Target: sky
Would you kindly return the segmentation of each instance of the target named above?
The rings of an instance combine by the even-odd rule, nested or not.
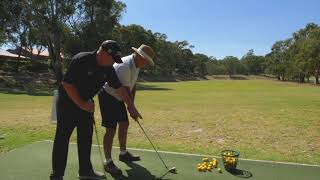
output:
[[[248,50],[253,49],[256,55],[264,55],[269,52],[273,43],[277,41],[286,39],[291,37],[293,33],[304,27],[308,23],[313,22],[320,25],[320,0],[191,0],[120,0],[127,5],[126,12],[124,12],[120,23],[124,25],[135,24],[141,25],[145,28],[156,32],[165,33],[170,41],[180,41],[185,40],[196,47],[193,50],[194,53],[201,53],[221,59],[226,56],[235,56],[240,58],[248,52]]]

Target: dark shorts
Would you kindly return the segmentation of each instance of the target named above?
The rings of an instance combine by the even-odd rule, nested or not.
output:
[[[128,122],[128,117],[126,107],[124,103],[125,102],[119,101],[114,97],[108,94],[107,92],[103,91],[99,94],[98,99],[99,97],[99,102],[102,119],[102,126],[106,127],[107,128],[111,128],[115,129],[117,127],[117,123],[120,122]]]

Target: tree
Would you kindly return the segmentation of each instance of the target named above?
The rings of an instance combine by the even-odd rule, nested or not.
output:
[[[5,33],[4,28],[0,27],[0,46],[4,44],[2,43],[5,43],[7,38],[6,37]]]
[[[206,63],[207,69],[208,74],[211,75],[226,75],[227,73],[226,68],[225,68],[223,60],[219,60],[213,57],[210,57],[210,58],[209,62]]]
[[[267,56],[266,63],[268,67],[267,68],[267,72],[268,72],[274,75],[280,80],[280,79],[284,81],[285,80],[286,70],[288,64],[290,59],[289,58],[289,46],[291,42],[291,39],[288,39],[284,41],[278,41],[273,45],[271,49],[271,53]]]
[[[264,61],[264,57],[262,56],[256,56],[253,49],[250,49],[245,56],[242,57],[241,60],[244,65],[246,69],[248,74],[252,74],[256,75],[260,74],[264,72],[264,66],[263,68]]]
[[[31,23],[32,19],[30,1],[26,0],[14,0],[10,1],[6,0],[2,2],[3,9],[1,21],[4,25],[7,39],[7,41],[14,45],[19,50],[18,55],[17,62],[15,70],[19,72],[20,61],[20,57],[23,49],[27,44],[27,36],[32,25]]]
[[[153,47],[155,42],[156,42],[156,38],[153,34],[151,30],[147,30],[143,27],[139,25],[131,24],[132,25],[124,26],[117,26],[114,28],[113,35],[114,39],[120,43],[123,53],[124,54],[129,54],[133,52],[132,48],[130,47],[134,47],[138,48],[141,44],[145,44]]]
[[[119,21],[124,10],[125,10],[126,6],[123,2],[119,1],[111,0],[80,0],[76,5],[76,10],[66,23],[67,27],[63,30],[65,30],[65,40],[63,44],[63,50],[65,54],[71,57],[78,53],[82,51],[90,51],[96,49],[100,45],[102,41],[109,39],[113,39],[118,40],[116,34],[118,33],[114,33],[116,27],[120,26]],[[117,41],[120,43],[123,41]]]
[[[207,67],[206,69],[207,64],[210,60],[210,59],[207,55],[199,53],[196,53],[193,58],[193,59],[195,66],[194,70],[192,70],[196,73],[201,74],[199,75],[203,76],[208,74]]]
[[[308,60],[308,61],[316,79],[316,84],[319,84],[320,66],[320,27],[319,27],[312,29],[303,46],[304,47],[304,51]]]
[[[101,44],[102,41],[108,39],[112,39],[112,31],[115,26],[119,25],[119,21],[122,13],[125,9],[126,5],[120,1],[110,0],[84,0],[82,8],[78,9],[83,13],[83,18],[80,25],[82,32],[81,30],[80,36],[85,49],[94,49]]]
[[[223,62],[225,69],[231,79],[231,76],[237,73],[237,69],[239,65],[239,61],[237,57],[230,56],[226,56],[223,60]]]
[[[7,41],[6,32],[5,34],[6,24],[8,13],[6,8],[5,10],[6,4],[6,0],[5,2],[4,0],[0,2],[0,46]]]
[[[61,59],[62,44],[65,34],[65,29],[68,28],[66,25],[67,20],[73,15],[76,10],[76,5],[78,2],[78,0],[32,0],[32,4],[34,17],[34,27],[38,28],[44,38],[48,48],[50,57],[53,63],[53,70],[55,74],[58,85],[62,80],[63,75],[62,70],[62,57]]]
[[[9,7],[9,1],[7,0],[4,0],[0,1],[0,45],[7,42],[7,36],[6,32],[8,24],[8,22],[11,18],[9,12],[8,5]]]
[[[291,48],[290,47],[291,55],[292,59],[294,59],[295,66],[294,67],[296,76],[298,76],[298,81],[300,82],[304,82],[305,76],[309,77],[312,74],[317,70],[312,66],[314,59],[318,59],[309,53],[308,44],[310,39],[310,35],[313,30],[318,28],[318,25],[317,25],[313,23],[310,23],[306,25],[306,27],[301,29],[293,34],[293,42]]]

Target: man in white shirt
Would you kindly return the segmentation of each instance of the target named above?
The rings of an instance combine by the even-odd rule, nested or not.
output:
[[[121,175],[122,171],[113,163],[112,159],[111,154],[113,139],[115,135],[117,124],[119,124],[118,132],[118,136],[120,147],[120,151],[119,160],[125,162],[140,161],[140,156],[134,156],[126,150],[127,134],[129,124],[126,107],[124,103],[121,98],[116,94],[115,89],[110,86],[107,82],[104,87],[104,91],[99,94],[99,101],[102,119],[102,126],[106,127],[106,132],[104,138],[104,150],[106,159],[105,166],[105,170],[112,175]],[[147,65],[154,65],[153,58],[155,53],[152,48],[143,44],[137,49],[133,47],[131,48],[135,51],[132,54],[122,58],[123,63],[119,64],[114,64],[114,68],[122,86],[126,88],[131,97],[133,102],[135,97],[136,89],[136,83],[139,74],[139,70]],[[132,110],[128,109],[129,113]],[[137,121],[139,119],[133,118]]]

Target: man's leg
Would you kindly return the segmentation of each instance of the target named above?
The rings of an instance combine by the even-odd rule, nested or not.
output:
[[[118,135],[119,143],[120,147],[120,151],[126,151],[127,135],[129,123],[128,121],[125,121],[117,123],[119,124]]]
[[[122,121],[119,121],[118,124],[119,124],[118,135],[120,147],[120,151],[119,160],[125,162],[140,161],[140,157],[139,156],[135,156],[128,152],[127,149],[127,136],[129,124],[129,120],[128,122],[127,118],[123,118],[126,120]]]
[[[67,160],[68,151],[70,135],[72,134],[73,128],[67,128],[59,126],[57,126],[55,137],[52,154],[52,167],[53,171],[51,176],[57,177],[61,177],[64,176]]]
[[[69,142],[69,140],[75,126],[75,120],[65,112],[68,111],[68,104],[59,99],[57,105],[57,124],[55,138],[53,146],[52,157],[52,170],[51,179],[59,178],[64,176],[67,161]]]
[[[121,169],[118,168],[113,162],[111,154],[112,149],[113,139],[115,135],[116,131],[116,128],[106,128],[106,132],[104,138],[104,149],[106,160],[105,165],[104,167],[106,171],[112,175],[121,175],[122,173]]]
[[[118,108],[117,104],[118,104],[116,99],[104,91],[99,94],[99,100],[100,110],[102,118],[102,124],[106,129],[105,136],[104,134],[103,144],[106,161],[104,167],[106,171],[112,175],[121,175],[122,171],[113,163],[111,154],[112,150],[113,141],[116,131],[117,126],[116,117]]]
[[[103,173],[97,172],[94,171],[92,165],[90,156],[91,156],[92,137],[93,133],[93,121],[94,121],[93,117],[93,113],[82,112],[78,118],[79,119],[77,123],[77,136],[78,134],[77,141],[78,149],[79,169],[79,176],[80,180],[83,179],[105,179],[105,177]]]
[[[84,112],[79,114],[82,117],[76,117],[78,118],[77,125],[77,138],[79,166],[79,175],[86,174],[87,174],[93,170],[90,157],[91,153],[92,140],[93,130],[93,113],[90,113]]]
[[[112,149],[113,141],[116,131],[116,129],[114,128],[106,128],[106,131],[104,137],[104,141],[103,141],[105,157],[107,161],[112,159],[111,153]]]
[[[102,126],[106,128],[106,131],[104,136],[103,143],[104,151],[106,160],[111,160],[111,152],[113,143],[113,139],[115,135],[117,124],[115,120],[114,119],[114,113],[116,110],[116,108],[114,104],[115,100],[112,96],[108,94],[104,91],[102,91],[98,96],[100,109],[102,120]]]

